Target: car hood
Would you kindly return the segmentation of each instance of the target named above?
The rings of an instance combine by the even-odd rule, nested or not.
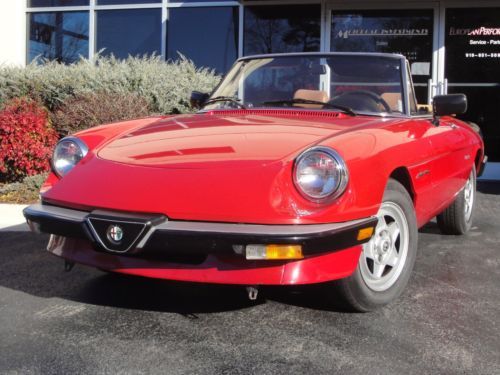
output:
[[[258,223],[267,224],[317,223],[325,208],[296,203],[300,199],[292,183],[293,160],[299,152],[332,136],[367,126],[379,126],[381,118],[353,117],[326,112],[284,110],[280,111],[241,111],[174,116],[166,118],[142,120],[138,122],[121,124],[127,129],[105,141],[92,132],[85,134],[84,141],[100,142],[77,166],[41,196],[44,201],[58,205],[91,210],[95,208],[132,212],[161,213],[172,219],[183,220]],[[340,212],[336,217],[340,222],[359,217],[350,212],[344,212],[338,201],[334,208]],[[94,133],[112,131],[113,127],[94,130]]]
[[[238,162],[238,167],[263,165],[283,159],[336,134],[375,121],[374,119],[348,117],[342,114],[311,111],[277,110],[255,111],[214,111],[190,115],[182,115],[161,119],[126,132],[97,150],[98,158],[125,164],[166,168],[201,168],[222,166],[226,167],[234,162]]]

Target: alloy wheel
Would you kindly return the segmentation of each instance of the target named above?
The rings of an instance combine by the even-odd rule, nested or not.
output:
[[[363,250],[359,265],[362,277],[367,286],[374,291],[379,292],[387,291],[398,279],[404,267],[408,255],[409,241],[409,229],[407,220],[403,210],[400,206],[393,202],[383,202],[377,215],[379,220],[374,235],[370,241],[363,245]]]

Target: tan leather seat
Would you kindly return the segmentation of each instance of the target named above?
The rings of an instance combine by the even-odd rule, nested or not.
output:
[[[432,105],[424,104],[417,104],[417,109],[420,111],[424,112],[424,111],[428,113],[433,113],[433,107]]]
[[[402,109],[402,101],[401,94],[399,93],[395,93],[387,92],[380,95],[382,99],[384,99],[393,111],[401,111]]]
[[[298,99],[307,100],[317,101],[323,103],[327,103],[329,99],[327,92],[319,90],[315,90],[299,89],[294,93],[294,99]],[[304,108],[322,108],[322,105],[318,104],[294,104],[294,106]]]

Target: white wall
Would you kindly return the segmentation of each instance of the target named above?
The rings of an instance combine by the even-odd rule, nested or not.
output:
[[[26,0],[0,0],[0,64],[19,65],[25,65],[26,59]]]

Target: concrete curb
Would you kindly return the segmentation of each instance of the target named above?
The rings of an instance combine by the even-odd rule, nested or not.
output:
[[[29,229],[26,223],[26,221],[21,211],[28,205],[12,204],[0,204],[0,231],[28,231]]]

